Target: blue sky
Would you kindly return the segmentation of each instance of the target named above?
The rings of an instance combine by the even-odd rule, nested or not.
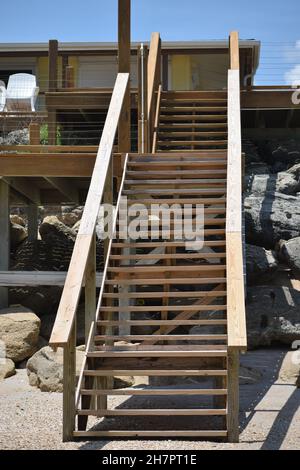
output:
[[[160,31],[163,40],[184,40],[223,39],[227,37],[230,30],[238,29],[242,38],[248,39],[253,38],[261,40],[263,45],[261,65],[257,80],[261,83],[284,83],[285,79],[297,78],[300,67],[296,67],[300,60],[300,43],[296,47],[297,42],[300,38],[300,0],[213,0],[209,1],[191,0],[132,0],[132,41],[148,40],[152,31]],[[15,0],[2,2],[1,15],[0,42],[34,42],[47,41],[51,38],[56,38],[60,41],[115,41],[117,37],[117,0],[53,0],[49,2]]]

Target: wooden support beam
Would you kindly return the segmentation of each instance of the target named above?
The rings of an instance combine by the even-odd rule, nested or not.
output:
[[[40,124],[35,122],[32,122],[29,126],[29,137],[30,145],[40,145]]]
[[[4,181],[0,179],[0,270],[9,270],[10,254],[10,222],[9,217],[10,213],[9,202],[9,186]],[[8,289],[5,287],[0,287],[0,308],[4,308],[8,307]]]
[[[63,441],[66,442],[73,440],[73,432],[75,429],[75,399],[76,377],[76,323],[75,319],[72,326],[68,344],[65,345],[63,355],[63,372],[64,370],[63,379]]]
[[[67,88],[75,88],[75,74],[74,67],[69,65],[66,68],[65,86]]]
[[[49,272],[45,271],[7,271],[7,267],[6,270],[0,271],[0,287],[18,287],[55,286],[64,286],[67,273],[65,272],[57,272],[53,271]],[[102,273],[96,273],[96,287],[99,288],[101,287],[103,277]]]
[[[131,57],[131,0],[118,0],[118,37],[119,65],[118,69],[119,73],[130,73]],[[131,104],[130,81],[129,81],[125,96],[119,123],[118,138],[119,152],[125,153],[130,152],[131,148]]]
[[[148,46],[143,45],[139,48],[138,55],[138,86],[139,84],[138,93],[138,153],[146,153],[149,151],[148,130],[148,100],[147,96],[148,88],[148,75],[147,71],[148,57]]]
[[[228,352],[228,367],[227,365],[228,375],[227,379],[228,383],[228,392],[227,405],[228,409],[227,420],[228,438],[229,442],[234,443],[239,443],[239,351],[235,349],[229,349]]]
[[[48,92],[55,92],[58,87],[58,40],[49,40],[49,64],[48,81],[49,79],[48,88]],[[51,146],[56,144],[56,127],[57,129],[56,120],[56,110],[48,110],[48,142]]]
[[[5,177],[4,176],[3,181],[16,191],[26,198],[29,202],[39,205],[41,204],[40,191],[38,187],[32,182],[30,182],[26,179],[24,178],[12,177]]]
[[[66,198],[66,201],[76,203],[74,204],[79,204],[79,194],[78,190],[75,185],[71,183],[68,179],[64,178],[53,178],[45,177],[46,182],[47,181]]]
[[[230,69],[235,70],[239,70],[240,66],[239,51],[239,35],[237,31],[234,31],[230,33]]]

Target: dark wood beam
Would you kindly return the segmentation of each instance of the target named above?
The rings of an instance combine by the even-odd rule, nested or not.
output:
[[[119,65],[118,69],[119,73],[130,73],[131,63],[131,0],[118,0],[118,52]],[[120,117],[118,133],[119,148],[119,152],[129,152],[131,148],[131,107],[130,84],[130,80],[124,100],[122,112]]]

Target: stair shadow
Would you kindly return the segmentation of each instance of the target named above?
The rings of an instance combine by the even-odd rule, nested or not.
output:
[[[279,411],[269,430],[267,435],[262,444],[261,450],[275,450],[279,449],[284,441],[293,418],[300,405],[300,390],[295,389],[280,410],[264,408],[260,409],[259,405],[270,391],[272,387],[291,386],[292,384],[277,382],[280,369],[284,358],[288,350],[265,349],[250,352],[242,360],[242,365],[256,368],[262,372],[262,380],[254,384],[248,385],[241,385],[240,390],[240,431],[243,432],[255,417],[257,413],[275,413]],[[252,444],[256,440],[251,440]]]

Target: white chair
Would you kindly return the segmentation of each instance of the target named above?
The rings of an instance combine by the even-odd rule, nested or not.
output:
[[[4,82],[0,80],[0,112],[1,112],[5,111],[6,99],[6,89],[5,84]]]
[[[18,73],[10,76],[6,92],[6,103],[7,111],[10,112],[20,111],[25,112],[35,112],[35,105],[38,94],[40,89],[36,86],[36,78],[34,75],[23,73]]]

